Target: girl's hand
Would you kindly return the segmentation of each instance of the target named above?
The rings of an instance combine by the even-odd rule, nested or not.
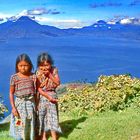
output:
[[[50,72],[51,71],[48,70],[44,71],[45,76],[49,76]]]
[[[35,109],[36,112],[39,111],[39,105],[37,105],[36,104]]]
[[[58,99],[52,98],[51,98],[48,100],[52,103],[56,104],[58,101]]]
[[[14,116],[19,117],[19,114],[16,108],[14,108],[16,107],[12,108],[12,112]]]
[[[39,111],[38,110],[38,106],[35,105],[35,112]]]

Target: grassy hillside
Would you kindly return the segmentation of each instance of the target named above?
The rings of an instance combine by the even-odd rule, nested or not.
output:
[[[130,108],[126,110],[124,110],[121,112],[108,111],[103,113],[98,113],[91,116],[80,116],[68,115],[65,113],[61,113],[60,116],[60,124],[62,128],[63,132],[64,133],[60,136],[60,140],[67,140],[65,139],[72,140],[139,140],[140,138],[140,113],[139,109],[136,109]],[[12,140],[12,138],[8,137],[8,134],[9,124],[5,124],[7,125],[0,125],[0,140]]]
[[[102,113],[97,114],[92,116],[84,117],[77,117],[79,118],[69,116],[61,117],[62,122],[61,125],[64,130],[64,135],[59,139],[63,140],[67,139],[72,140],[139,140],[140,138],[140,119],[139,114],[140,116],[140,111],[138,110],[134,110],[131,108],[128,109],[122,112],[114,112],[110,111]]]

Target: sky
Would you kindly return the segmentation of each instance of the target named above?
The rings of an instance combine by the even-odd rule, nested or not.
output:
[[[6,22],[8,20],[15,20],[19,18],[21,16],[28,16],[32,18],[42,25],[49,25],[54,26],[60,28],[80,28],[80,27],[92,25],[94,23],[99,20],[112,21],[116,21],[121,19],[125,19],[134,18],[140,19],[140,5],[140,0],[0,0],[0,23]]]

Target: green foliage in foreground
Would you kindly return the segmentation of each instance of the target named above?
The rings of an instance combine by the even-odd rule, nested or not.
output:
[[[60,124],[63,131],[63,133],[60,137],[60,140],[67,140],[65,139],[72,140],[139,140],[140,138],[140,112],[139,108],[129,108],[120,112],[109,111],[101,113],[97,113],[91,116],[74,116],[73,114],[61,113],[60,114]],[[3,124],[5,125],[0,125],[0,140],[13,140],[12,138],[8,137],[8,134],[9,124]]]
[[[97,83],[94,85],[90,84],[90,85],[85,84],[84,86],[78,86],[75,84],[71,85],[67,87],[67,94],[64,95],[60,97],[59,105],[60,111],[61,112],[73,112],[73,113],[78,115],[87,114],[91,114],[104,111],[111,110],[115,111],[122,110],[128,107],[133,106],[140,106],[140,80],[136,78],[132,78],[131,76],[127,75],[113,75],[111,76],[100,76]]]
[[[121,112],[108,111],[106,112],[94,114],[94,115],[86,117],[82,116],[77,117],[73,117],[69,115],[64,115],[63,119],[64,122],[61,123],[62,129],[63,127],[64,134],[61,138],[60,136],[60,140],[66,140],[64,139],[73,140],[139,140],[140,138],[140,116],[139,118],[140,113],[139,109],[130,108],[126,110],[124,110]],[[65,118],[66,120],[65,122],[64,120]]]
[[[0,98],[0,121],[3,117],[4,119],[4,112],[7,112],[8,111],[6,107],[3,102],[2,97],[1,95]]]
[[[0,140],[13,140],[9,135],[9,123],[3,123],[5,124],[0,124]]]

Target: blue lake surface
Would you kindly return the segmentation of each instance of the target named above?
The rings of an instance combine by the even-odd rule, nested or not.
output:
[[[91,36],[80,36],[58,37],[51,37],[39,39],[19,39],[9,40],[5,42],[0,42],[0,94],[4,97],[4,102],[10,110],[9,95],[9,81],[10,77],[15,71],[15,62],[17,55],[23,53],[27,53],[30,57],[34,65],[34,71],[36,68],[36,58],[40,52],[49,52],[52,56],[54,60],[55,64],[58,68],[62,84],[63,83],[79,81],[84,81],[86,78],[88,82],[92,82],[96,81],[100,75],[123,74],[130,73],[134,76],[140,78],[140,40],[133,40],[120,38],[102,37],[98,38],[90,35]]]

